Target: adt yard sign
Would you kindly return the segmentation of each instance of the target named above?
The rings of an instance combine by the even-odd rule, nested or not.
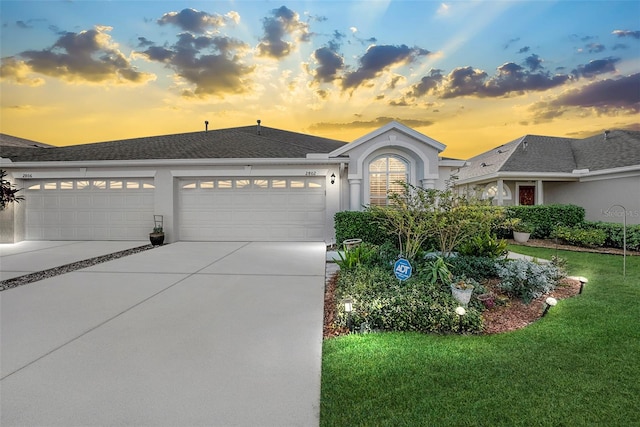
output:
[[[397,278],[401,281],[406,280],[411,277],[412,273],[412,267],[408,260],[404,259],[405,258],[400,258],[395,262],[394,267],[394,273]]]

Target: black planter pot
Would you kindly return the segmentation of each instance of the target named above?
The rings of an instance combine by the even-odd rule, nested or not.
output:
[[[151,244],[155,246],[162,245],[164,241],[164,237],[165,237],[164,233],[150,233],[149,236]]]

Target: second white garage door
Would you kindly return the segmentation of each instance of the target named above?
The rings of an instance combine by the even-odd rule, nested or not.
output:
[[[325,241],[325,177],[269,178],[211,178],[180,180],[179,227],[180,240],[193,241]]]

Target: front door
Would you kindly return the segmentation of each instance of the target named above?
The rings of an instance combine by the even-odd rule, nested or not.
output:
[[[519,186],[519,205],[535,205],[535,186]]]

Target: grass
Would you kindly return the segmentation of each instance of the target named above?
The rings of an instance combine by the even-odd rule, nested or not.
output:
[[[324,341],[320,425],[326,426],[640,426],[640,257],[627,257],[627,277],[622,279],[622,256],[562,251],[558,251],[559,256],[568,260],[569,274],[586,276],[589,280],[582,295],[561,301],[543,318],[522,330],[491,336],[440,336],[411,333],[390,333],[346,336]],[[511,250],[549,260],[555,250],[515,246]]]

